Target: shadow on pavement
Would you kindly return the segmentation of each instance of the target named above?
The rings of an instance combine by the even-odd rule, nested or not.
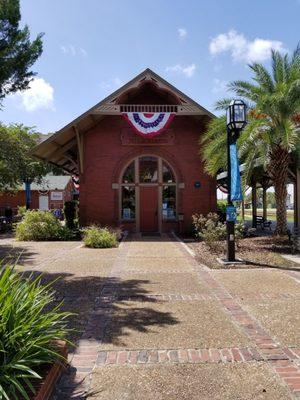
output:
[[[10,244],[0,244],[0,262],[3,264],[8,264],[13,265],[16,263],[20,265],[26,265],[31,264],[34,260],[37,253],[24,247],[12,245]]]
[[[88,339],[98,341],[99,345],[111,343],[117,345],[126,345],[126,336],[125,331],[129,329],[145,333],[153,327],[160,327],[177,324],[177,319],[169,312],[161,312],[152,308],[150,304],[161,301],[147,296],[148,292],[143,286],[151,281],[145,280],[121,280],[115,277],[107,278],[94,276],[78,277],[69,273],[42,273],[32,270],[28,270],[22,274],[26,277],[30,276],[34,279],[41,275],[43,285],[52,282],[56,295],[54,304],[62,303],[62,310],[77,314],[68,319],[69,327],[74,330],[69,338],[76,347],[70,347],[69,352],[74,354],[77,345],[83,334],[87,339],[85,329],[90,320],[93,319],[94,329],[88,331]],[[61,384],[58,384],[51,399],[62,399],[85,398],[76,396],[76,370],[72,367],[67,369],[61,380]],[[110,287],[114,287],[114,295],[110,298],[110,302],[102,307],[101,302],[101,292]],[[109,318],[107,324],[103,326],[103,320],[107,315],[107,308],[109,308]],[[66,388],[64,380],[69,381]]]
[[[252,265],[258,267],[258,268],[261,267],[265,268],[276,269],[290,271],[300,272],[300,266],[299,264],[299,268],[295,267],[283,266],[279,266],[262,263],[254,262],[246,260],[246,264],[248,265]]]

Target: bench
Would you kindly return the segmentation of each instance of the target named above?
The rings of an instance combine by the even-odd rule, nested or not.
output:
[[[260,226],[262,230],[265,228],[269,228],[271,231],[271,227],[272,221],[267,220],[263,217],[261,216],[257,216],[255,217],[256,225],[256,226]]]

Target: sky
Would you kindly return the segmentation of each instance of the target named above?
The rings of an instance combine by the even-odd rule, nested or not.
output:
[[[40,132],[46,134],[58,130],[149,66],[153,70],[213,113],[214,105],[219,98],[227,97],[226,86],[231,80],[251,78],[248,63],[261,62],[269,65],[271,48],[291,53],[300,39],[300,0],[229,0],[225,1],[219,0],[151,0],[21,0],[22,25],[28,24],[33,38],[39,33],[43,32],[44,51],[39,60],[34,64],[33,69],[37,74],[27,91],[8,96],[3,103],[0,120],[5,123],[20,123],[34,127]]]

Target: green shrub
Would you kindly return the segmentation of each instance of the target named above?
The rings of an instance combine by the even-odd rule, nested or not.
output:
[[[117,238],[117,236],[115,232],[109,230],[109,228],[101,228],[95,225],[93,225],[84,229],[84,235],[83,240],[86,247],[95,248],[107,248],[116,247],[118,243]]]
[[[76,227],[77,215],[77,202],[75,201],[66,201],[64,204],[64,214],[66,222],[66,226],[70,229],[74,229]]]
[[[39,278],[33,279],[32,276],[26,279],[8,266],[0,270],[0,399],[29,399],[28,393],[34,392],[32,384],[33,380],[40,379],[39,370],[41,366],[52,363],[61,357],[57,352],[53,340],[65,340],[69,332],[66,319],[71,314],[59,311],[61,305],[51,306],[54,299],[54,293],[49,286],[42,286]]]
[[[36,241],[59,240],[69,240],[73,239],[73,233],[67,227],[63,227],[60,222],[51,212],[47,211],[36,211],[27,211],[22,221],[16,225],[16,237],[18,240],[29,241]]]
[[[27,211],[25,204],[24,206],[18,206],[18,210],[17,215],[21,217],[25,217],[24,216]]]
[[[196,214],[192,216],[192,220],[196,231],[196,236],[205,242],[209,248],[216,251],[219,245],[218,242],[225,240],[226,236],[226,225],[220,222],[219,223],[218,215],[214,213],[209,213],[206,217],[201,214]]]
[[[197,237],[199,237],[199,234],[205,230],[206,228],[207,221],[211,221],[215,223],[216,224],[217,223],[219,218],[217,214],[215,213],[210,213],[205,216],[201,214],[196,214],[192,215],[192,223],[194,227],[195,231]]]
[[[206,226],[206,228],[202,231],[204,232],[199,233],[199,237],[204,241],[209,248],[216,251],[218,249],[220,241],[225,240],[226,236],[226,225],[219,222],[215,224],[212,220],[208,220]]]
[[[217,206],[218,212],[225,213],[226,215],[227,204],[227,200],[223,200],[219,199],[218,201],[217,199]]]
[[[117,241],[120,241],[122,237],[122,235],[123,233],[121,228],[117,227],[106,227],[106,229],[108,229],[110,233],[114,234],[116,237]]]

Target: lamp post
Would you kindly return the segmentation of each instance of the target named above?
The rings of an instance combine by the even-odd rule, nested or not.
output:
[[[227,262],[235,262],[235,209],[233,206],[233,201],[238,200],[242,200],[240,187],[238,196],[236,193],[236,187],[232,187],[238,185],[240,186],[239,169],[236,146],[236,142],[239,136],[241,131],[246,125],[246,104],[241,100],[233,100],[228,107],[226,112],[227,120],[227,185],[228,189],[227,208],[226,222],[227,232]]]

